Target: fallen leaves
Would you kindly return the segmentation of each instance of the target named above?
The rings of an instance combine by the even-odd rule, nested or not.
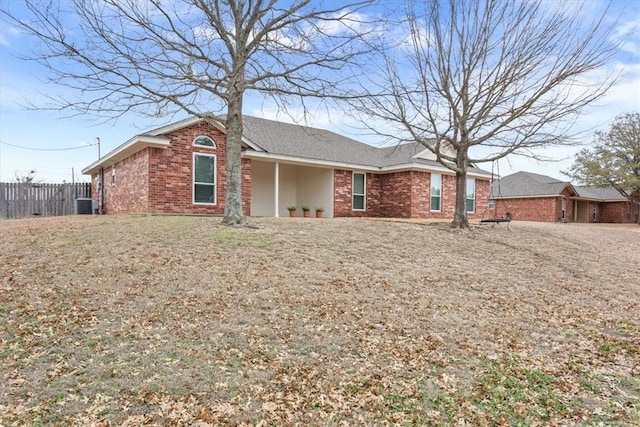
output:
[[[39,424],[114,425],[393,425],[500,425],[516,419],[528,424],[637,423],[640,404],[640,324],[631,313],[640,312],[639,288],[628,266],[638,264],[639,243],[619,229],[513,224],[511,231],[482,229],[471,239],[432,227],[360,220],[300,221],[261,219],[261,229],[226,229],[211,218],[118,216],[89,218],[72,217],[3,222],[0,258],[0,419],[1,425]],[[27,226],[29,239],[21,239]],[[599,247],[606,241],[607,254]]]

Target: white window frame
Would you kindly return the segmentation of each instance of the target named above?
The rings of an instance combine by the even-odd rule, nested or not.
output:
[[[488,209],[495,209],[496,207],[496,200],[494,199],[490,199],[488,203]]]
[[[215,154],[197,153],[193,153],[192,164],[192,203],[195,205],[217,205],[217,157]],[[214,172],[213,170],[214,183],[196,182],[196,156],[209,157],[214,159]],[[211,185],[215,188],[213,193],[214,203],[202,202],[196,202],[195,197],[196,193],[195,188],[196,184],[201,185]]]
[[[442,211],[443,189],[443,175],[441,174],[435,173],[431,173],[430,180],[430,200],[429,198],[430,210],[432,212],[440,212]],[[439,176],[440,178],[439,187],[440,193],[437,197],[439,198],[439,209],[433,209],[433,205],[432,200],[434,196],[432,191],[433,189],[433,177],[435,176]]]
[[[192,140],[192,145],[198,147],[203,147],[213,149],[217,149],[216,144],[214,140],[210,137],[206,135],[200,135],[196,137],[195,137],[193,141]],[[195,142],[201,138],[205,138],[211,141],[213,145],[209,145],[199,144]]]
[[[367,179],[366,173],[362,172],[357,172],[353,171],[352,174],[352,211],[366,211],[366,207],[367,203],[366,197]],[[355,193],[355,175],[363,175],[363,193]],[[355,204],[354,202],[356,196],[363,198],[363,208],[355,208]]]
[[[476,198],[477,194],[476,179],[472,178],[466,180],[465,203],[465,209],[467,213],[475,213],[476,209]],[[472,199],[470,199],[466,196],[468,196],[469,188],[469,183],[472,182],[473,184],[473,209],[471,210],[467,210],[467,202]]]

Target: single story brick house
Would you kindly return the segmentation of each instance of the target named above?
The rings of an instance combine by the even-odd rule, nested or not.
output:
[[[593,223],[597,222],[616,223],[636,223],[640,214],[640,206],[630,199],[625,197],[613,188],[607,188],[584,186],[575,186],[570,183],[547,176],[528,172],[517,172],[504,177],[492,185],[489,206],[490,215],[499,218],[509,213],[514,220],[520,220],[550,222],[570,222]]]
[[[245,116],[242,161],[243,210],[247,216],[288,216],[287,206],[323,208],[325,217],[365,216],[376,217],[430,218],[452,218],[455,204],[455,174],[435,161],[434,156],[422,145],[413,143],[381,148],[372,146],[326,130]],[[212,119],[190,118],[135,136],[81,171],[92,176],[93,198],[98,199],[103,213],[203,214],[220,215],[224,214],[226,167],[226,137],[223,123]],[[467,207],[469,218],[479,218],[488,201],[490,173],[475,167],[470,167],[468,173]]]

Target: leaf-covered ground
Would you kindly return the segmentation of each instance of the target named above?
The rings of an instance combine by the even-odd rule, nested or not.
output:
[[[640,425],[640,227],[630,226],[512,223],[510,227],[474,227],[473,233],[451,231],[446,225],[350,219],[257,219],[260,229],[224,227],[216,217],[77,216],[0,221],[0,425],[452,425]]]

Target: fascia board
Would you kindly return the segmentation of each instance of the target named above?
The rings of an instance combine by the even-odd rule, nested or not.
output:
[[[326,168],[355,169],[370,172],[379,172],[380,168],[372,166],[322,160],[273,154],[264,152],[258,152],[246,151],[242,153],[242,157],[251,159],[276,161],[280,163],[304,166],[309,166],[309,165]]]
[[[328,168],[335,168],[364,171],[378,173],[386,173],[416,170],[448,174],[452,175],[454,172],[444,167],[432,166],[428,166],[418,163],[414,163],[383,167],[342,162],[335,162],[322,160],[279,155],[262,152],[258,152],[244,151],[242,157],[251,159],[277,161],[281,163],[305,166],[314,166]],[[466,176],[477,178],[488,179],[490,175],[474,172],[470,172]]]
[[[510,196],[498,195],[494,195],[496,196],[492,199],[521,199],[542,198],[559,198],[563,196],[559,194],[538,194],[536,195],[514,195]]]
[[[174,123],[154,130],[147,134],[155,136],[170,133],[197,123],[201,121],[208,120],[216,128],[226,135],[226,129],[222,123],[218,120],[213,118],[206,119],[206,118],[195,117],[190,119]],[[242,139],[243,144],[253,149],[253,150],[262,152],[264,149],[247,138],[243,136]]]
[[[98,172],[100,168],[112,165],[148,147],[166,149],[170,144],[170,139],[168,138],[146,135],[138,135],[105,155],[82,170],[82,174],[93,175]]]

